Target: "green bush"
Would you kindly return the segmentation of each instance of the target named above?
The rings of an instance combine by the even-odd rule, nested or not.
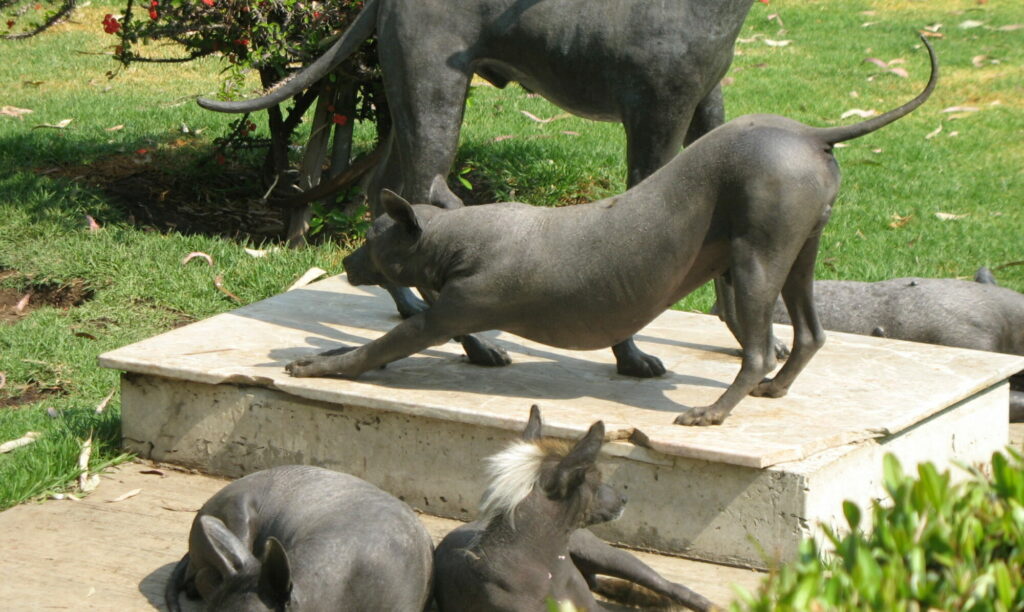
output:
[[[848,501],[843,508],[849,529],[844,535],[826,527],[825,539],[831,552],[825,553],[813,539],[803,541],[798,560],[769,575],[756,595],[744,594],[732,610],[858,610],[915,611],[919,610],[1006,611],[1024,609],[1024,459],[1011,449],[1009,458],[999,453],[993,454],[991,479],[972,467],[969,479],[952,485],[949,472],[939,473],[930,462],[919,465],[916,479],[905,475],[897,459],[889,454],[884,459],[884,485],[891,499],[872,505],[872,530],[866,534],[861,527],[861,510]]]

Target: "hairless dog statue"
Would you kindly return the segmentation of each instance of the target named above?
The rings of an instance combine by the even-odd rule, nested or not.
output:
[[[350,377],[465,334],[497,328],[545,344],[572,349],[595,349],[618,345],[698,286],[728,272],[729,283],[722,283],[723,312],[731,313],[730,328],[743,349],[741,368],[731,385],[712,405],[688,409],[675,419],[681,425],[719,424],[747,394],[781,397],[825,340],[811,294],[819,238],[839,189],[839,171],[832,145],[866,135],[905,116],[926,101],[938,81],[938,62],[928,41],[923,39],[931,60],[931,78],[916,98],[889,112],[852,126],[814,128],[777,115],[748,115],[733,120],[705,135],[644,181],[620,195],[570,207],[546,208],[517,203],[501,203],[447,210],[431,205],[414,205],[385,189],[381,200],[387,212],[376,219],[365,244],[346,258],[345,266],[352,284],[394,284],[419,288],[432,307],[402,322],[383,336],[359,348],[297,359],[286,367],[293,376],[341,375]],[[794,349],[774,379],[763,380],[777,365],[770,320],[780,291],[794,323]]]

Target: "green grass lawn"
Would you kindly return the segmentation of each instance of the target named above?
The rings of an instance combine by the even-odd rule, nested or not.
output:
[[[126,172],[170,174],[195,187],[197,209],[209,215],[223,214],[221,199],[252,192],[239,168],[253,158],[231,159],[225,167],[204,160],[233,117],[202,111],[191,99],[216,92],[223,66],[215,58],[186,64],[138,64],[107,78],[118,66],[109,54],[114,41],[100,26],[103,15],[120,9],[105,2],[78,10],[72,21],[28,42],[0,42],[0,106],[34,111],[19,117],[0,114],[0,287],[24,292],[79,281],[92,295],[77,308],[41,308],[0,329],[0,370],[5,376],[0,409],[0,443],[34,430],[44,434],[38,442],[0,457],[0,508],[66,487],[76,476],[80,440],[94,438],[91,470],[118,459],[119,413],[117,394],[100,415],[94,410],[117,385],[118,373],[97,368],[97,354],[236,306],[235,302],[212,285],[215,275],[245,304],[280,292],[312,265],[339,273],[343,249],[334,241],[254,259],[244,249],[270,246],[242,238],[157,231],[89,176],[91,169],[115,166]],[[994,268],[1001,284],[1024,291],[1024,266],[1007,265],[1024,259],[1024,145],[1024,28],[1024,5],[1017,0],[905,2],[856,0],[774,0],[768,5],[755,3],[742,34],[725,89],[728,116],[769,111],[821,126],[855,122],[841,115],[851,109],[886,111],[915,95],[927,79],[927,57],[915,32],[930,29],[943,69],[938,89],[928,104],[900,122],[836,151],[845,181],[821,247],[818,277],[872,280],[904,275],[969,277],[980,264]],[[473,184],[473,200],[514,199],[547,206],[576,203],[622,191],[625,172],[621,126],[565,117],[541,124],[522,112],[547,120],[563,112],[517,87],[500,90],[481,85],[473,88],[456,169]],[[712,298],[706,288],[680,303],[681,308],[706,310]],[[372,126],[359,126],[356,145],[370,148]],[[200,260],[180,264],[192,250],[211,254],[214,267]],[[162,194],[153,193],[145,209],[159,211]],[[36,402],[13,404],[25,393],[42,393]],[[93,217],[102,228],[90,231],[85,215]],[[39,126],[71,120],[63,129]]]

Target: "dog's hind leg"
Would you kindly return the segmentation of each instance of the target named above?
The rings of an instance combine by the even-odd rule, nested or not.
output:
[[[597,584],[596,575],[602,575],[622,579],[641,586],[678,604],[700,611],[713,609],[712,602],[683,585],[669,581],[629,552],[614,547],[601,540],[587,529],[578,529],[570,535],[569,549],[573,562],[586,579],[593,591]]]
[[[792,258],[767,258],[759,252],[764,250],[763,245],[751,244],[746,239],[738,238],[732,248],[734,264],[730,271],[737,292],[743,295],[745,299],[735,301],[735,333],[741,346],[742,356],[740,371],[728,388],[715,402],[708,406],[691,408],[677,416],[674,422],[681,425],[709,425],[721,423],[738,403],[752,391],[775,366],[777,362],[773,346],[771,319],[774,305],[785,279],[782,272],[791,268]]]
[[[789,358],[774,378],[762,382],[750,393],[755,396],[774,397],[783,397],[796,377],[825,342],[825,333],[818,319],[813,299],[813,279],[814,267],[821,234],[815,233],[803,246],[788,275],[782,290],[782,295],[791,319],[794,333],[793,348]]]

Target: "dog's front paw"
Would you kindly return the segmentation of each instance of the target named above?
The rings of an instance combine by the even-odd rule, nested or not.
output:
[[[314,357],[305,357],[294,360],[285,366],[286,372],[293,377],[309,377],[316,376],[320,373]]]
[[[782,386],[777,384],[774,379],[765,379],[756,386],[749,394],[756,397],[779,398],[785,396],[788,392],[788,388]]]
[[[717,425],[722,423],[727,415],[726,411],[710,408],[712,407],[695,407],[678,415],[674,420],[674,424],[688,426],[702,426]]]
[[[488,367],[502,367],[511,364],[511,358],[505,350],[487,341],[472,335],[468,335],[460,338],[463,347],[470,363],[477,365]]]
[[[622,375],[630,376],[640,378],[652,378],[661,376],[666,373],[666,369],[662,362],[658,357],[637,351],[631,355],[628,359],[621,359],[617,361],[617,372]]]

